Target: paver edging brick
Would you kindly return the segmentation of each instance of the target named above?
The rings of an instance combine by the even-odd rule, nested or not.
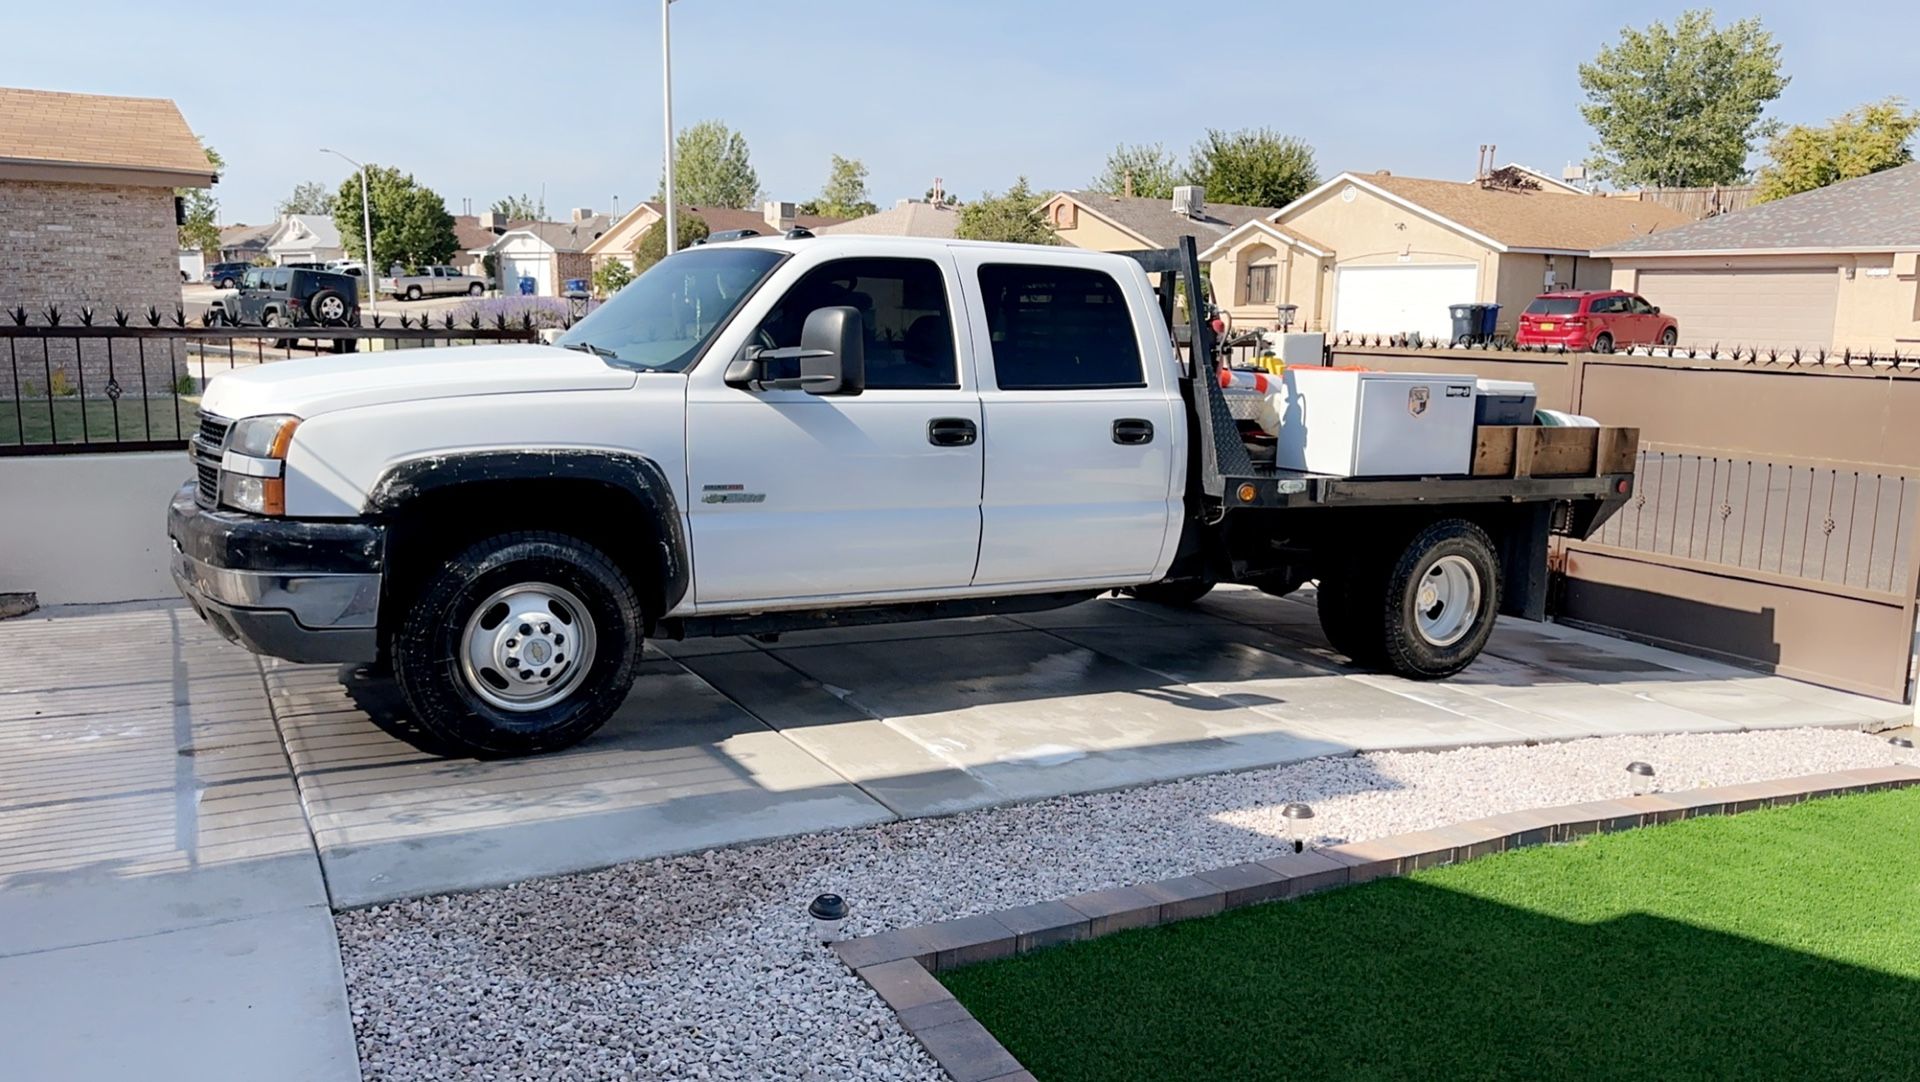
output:
[[[1116,887],[991,913],[836,942],[832,949],[892,1007],[906,1031],[918,1040],[956,1082],[1021,1082],[1034,1078],[934,975],[942,970],[1012,956],[1060,944],[1279,900],[1517,848],[1692,818],[1795,804],[1816,797],[1920,786],[1920,768],[1888,766],[1674,793],[1660,793],[1504,814],[1418,832],[1308,850],[1131,887]]]

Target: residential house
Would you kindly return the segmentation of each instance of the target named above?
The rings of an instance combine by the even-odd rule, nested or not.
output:
[[[1204,249],[1239,226],[1272,213],[1275,208],[1207,203],[1199,187],[1182,187],[1173,200],[1157,199],[1075,190],[1060,191],[1040,206],[1042,215],[1061,241],[1075,247],[1108,252],[1176,247],[1181,236],[1193,235]]]
[[[1599,253],[1611,262],[1613,286],[1638,292],[1678,320],[1682,343],[1706,346],[1915,352],[1920,346],[1920,163],[1914,163],[1646,236],[1627,237]]]
[[[817,230],[842,223],[844,219],[799,213],[792,202],[766,202],[759,211],[732,208],[681,206],[678,213],[683,217],[695,214],[704,221],[712,233],[753,229],[762,235],[780,235],[796,227]],[[665,216],[664,204],[650,201],[638,204],[586,250],[594,268],[616,259],[632,267],[632,254],[641,237]]]
[[[287,214],[282,217],[267,241],[266,254],[275,265],[298,263],[324,263],[345,257],[345,251],[333,219],[328,216],[305,214]]]
[[[839,234],[918,237],[949,239],[954,238],[959,212],[955,205],[903,198],[894,207],[861,217],[817,229],[822,236]]]
[[[1518,188],[1477,181],[1461,182],[1395,176],[1382,173],[1342,173],[1283,208],[1237,227],[1203,252],[1217,301],[1239,326],[1277,326],[1282,305],[1292,305],[1295,329],[1387,335],[1416,333],[1430,340],[1450,338],[1450,305],[1490,301],[1501,305],[1496,331],[1511,334],[1521,311],[1540,291],[1610,287],[1611,266],[1594,251],[1686,224],[1689,217],[1666,206],[1550,188]]]
[[[588,247],[606,235],[613,224],[607,215],[598,215],[585,208],[574,209],[569,222],[525,222],[508,229],[488,245],[485,253],[494,256],[500,290],[504,294],[518,294],[521,279],[532,279],[535,296],[559,296],[570,279],[590,279],[592,267]]]
[[[217,262],[243,262],[252,263],[267,259],[267,245],[280,224],[256,225],[237,224],[221,228]]]
[[[173,101],[0,88],[0,309],[59,307],[73,312],[83,306],[131,311],[151,305],[169,311],[181,301],[176,188],[208,188],[218,179],[202,148]]]
[[[486,258],[494,242],[509,229],[527,224],[525,220],[509,221],[505,216],[489,212],[478,215],[455,215],[453,219],[457,245],[456,254],[447,262],[466,274],[491,277],[487,267]]]

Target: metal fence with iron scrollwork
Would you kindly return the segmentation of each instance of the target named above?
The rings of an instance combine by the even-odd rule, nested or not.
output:
[[[117,310],[104,320],[90,307],[69,314],[53,306],[34,314],[16,306],[0,318],[0,456],[182,449],[195,429],[199,398],[209,380],[223,372],[283,360],[362,350],[377,351],[456,345],[537,341],[540,328],[531,315],[456,318],[453,313],[430,316],[371,317],[371,326],[274,329],[207,326],[191,321],[180,308],[166,314],[152,308],[136,314]]]

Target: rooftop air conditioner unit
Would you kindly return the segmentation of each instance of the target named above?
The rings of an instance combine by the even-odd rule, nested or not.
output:
[[[1172,209],[1175,213],[1184,215],[1190,218],[1198,218],[1205,212],[1204,189],[1198,185],[1180,185],[1173,189]]]

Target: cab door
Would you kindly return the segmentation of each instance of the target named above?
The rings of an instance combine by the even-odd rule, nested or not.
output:
[[[814,395],[795,390],[757,390],[725,384],[723,371],[732,356],[709,355],[690,380],[687,416],[688,483],[696,604],[703,611],[736,609],[763,604],[879,599],[964,589],[971,581],[978,552],[983,458],[980,399],[972,383],[971,349],[956,327],[958,289],[951,260],[902,255],[814,260],[752,325],[742,347],[796,347],[807,315],[816,308],[850,306],[860,311],[865,336],[866,389],[860,395]],[[825,239],[802,259],[832,250]]]
[[[979,350],[986,447],[978,585],[1145,582],[1163,573],[1175,544],[1184,501],[1186,430],[1169,345],[1143,278],[1116,274],[1110,257],[1041,250],[1033,255],[1009,250],[955,249]]]

